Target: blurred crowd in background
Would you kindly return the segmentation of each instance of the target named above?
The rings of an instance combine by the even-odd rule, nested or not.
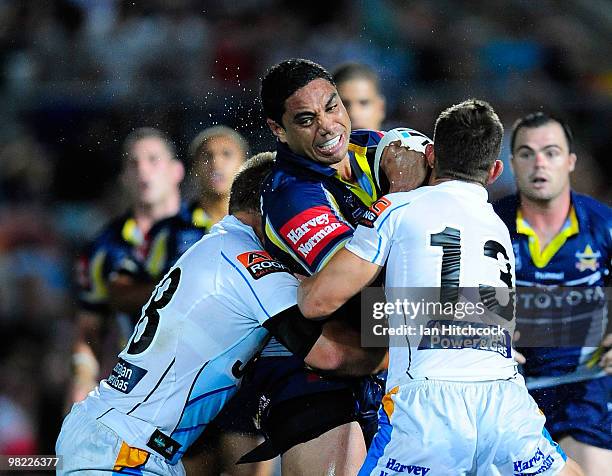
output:
[[[517,117],[539,109],[567,118],[576,136],[578,165],[573,177],[574,188],[610,204],[612,97],[612,5],[604,0],[541,1],[517,0],[482,0],[466,2],[447,0],[350,0],[295,2],[284,0],[158,0],[144,1],[92,0],[21,1],[0,0],[0,317],[0,454],[51,454],[64,411],[69,377],[74,308],[73,257],[110,218],[124,211],[118,178],[122,140],[134,127],[153,126],[170,133],[183,159],[189,142],[202,128],[225,123],[248,138],[253,153],[274,148],[273,137],[265,127],[258,100],[260,76],[272,64],[291,57],[310,58],[331,70],[347,60],[366,63],[380,75],[387,106],[386,129],[405,125],[432,135],[434,119],[443,108],[471,96],[489,100],[508,129]],[[492,193],[495,198],[513,190],[512,174],[508,169]],[[509,154],[507,141],[502,153],[505,161]]]

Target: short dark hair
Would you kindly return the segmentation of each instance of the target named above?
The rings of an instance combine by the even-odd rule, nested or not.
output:
[[[241,211],[250,212],[260,212],[260,188],[266,177],[270,173],[276,157],[276,152],[261,152],[247,160],[242,166],[236,175],[233,181],[230,193],[229,208],[229,213],[234,214]]]
[[[363,63],[349,62],[348,63],[344,63],[337,67],[332,74],[334,80],[337,86],[345,82],[356,79],[365,79],[371,81],[374,85],[376,90],[380,93],[380,79],[378,74],[369,66]]]
[[[195,160],[207,141],[215,137],[227,137],[233,140],[243,152],[245,157],[249,155],[249,146],[247,141],[239,132],[225,125],[217,125],[205,129],[199,133],[192,141],[188,149],[188,155],[191,160]]]
[[[535,128],[554,122],[558,123],[562,128],[566,138],[568,145],[569,152],[573,152],[573,134],[567,122],[555,116],[542,112],[535,112],[526,115],[516,120],[512,127],[511,138],[511,151],[513,154],[517,133],[522,128]]]
[[[489,103],[485,101],[476,99],[470,99],[444,110],[439,116],[436,122],[434,134],[435,169],[436,177],[475,181],[486,185],[489,170],[495,161],[499,157],[503,135],[503,127],[497,115]]]
[[[139,141],[146,138],[156,138],[162,141],[168,150],[172,158],[173,159],[178,160],[175,144],[166,133],[158,129],[151,127],[141,127],[135,129],[128,134],[125,139],[122,146],[122,152],[124,157],[128,157],[134,144]]]
[[[289,59],[273,66],[267,71],[262,80],[261,87],[261,100],[265,117],[270,118],[282,126],[282,116],[285,111],[285,100],[299,89],[316,79],[323,79],[334,85],[334,81],[330,73],[320,65],[309,60],[303,59]]]

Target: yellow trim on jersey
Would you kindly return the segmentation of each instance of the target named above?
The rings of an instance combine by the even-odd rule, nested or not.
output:
[[[193,210],[192,215],[192,223],[195,227],[209,229],[214,225],[212,221],[201,207],[198,207]]]
[[[103,272],[105,260],[107,255],[106,251],[100,251],[94,255],[94,257],[89,268],[89,273],[91,281],[91,291],[86,293],[86,299],[93,303],[98,303],[104,301],[108,296],[108,289],[104,277]]]
[[[298,258],[291,248],[285,244],[280,236],[276,232],[274,228],[266,216],[265,233],[268,238],[273,244],[288,254],[298,263],[310,274],[309,270],[304,264],[302,260]]]
[[[390,390],[382,399],[382,404],[383,408],[389,419],[391,419],[391,417],[394,412],[394,402],[391,396],[397,394],[399,390],[399,386],[396,386]]]
[[[341,210],[334,196],[328,191],[323,186],[322,188],[324,193],[332,210],[336,215],[338,219],[347,225],[352,228],[350,224],[343,215]]]
[[[373,178],[372,172],[366,155],[367,151],[367,147],[362,147],[355,144],[349,143],[349,150],[354,152],[355,158],[360,169],[365,175],[370,183],[373,193],[373,197],[360,187],[358,183],[349,182],[341,178],[339,174],[336,172],[335,177],[349,188],[349,190],[359,198],[362,202],[362,203],[368,207],[378,199],[377,195],[375,182]]]
[[[113,467],[113,471],[120,471],[125,468],[136,468],[145,464],[149,456],[147,451],[136,448],[130,447],[123,441],[119,452]]]
[[[317,272],[324,268],[332,257],[342,248],[343,248],[350,239],[350,237],[347,238],[337,243],[335,247],[330,250],[326,256],[322,259],[317,268],[316,271]]]
[[[167,245],[169,233],[166,229],[165,231],[159,233],[152,244],[150,253],[146,263],[146,268],[150,275],[154,277],[158,277],[164,267],[167,260]]]
[[[586,367],[590,369],[592,369],[599,361],[603,355],[605,351],[605,349],[603,346],[599,346],[593,353],[592,355],[586,363]]]
[[[569,217],[570,224],[562,229],[546,246],[543,250],[541,249],[539,239],[536,233],[529,225],[523,217],[520,208],[517,212],[516,221],[517,234],[518,233],[528,236],[529,250],[534,265],[538,268],[544,268],[565,243],[568,238],[579,233],[579,226],[573,205],[570,210]]]
[[[121,234],[123,239],[128,242],[134,245],[140,245],[142,242],[142,236],[137,226],[136,220],[133,218],[128,218],[125,222],[122,228]]]

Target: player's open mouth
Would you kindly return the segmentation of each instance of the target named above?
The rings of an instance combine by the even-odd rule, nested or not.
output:
[[[531,183],[536,186],[541,186],[547,183],[548,181],[546,178],[542,177],[535,177],[531,179]]]
[[[343,137],[342,133],[334,138],[316,146],[317,150],[321,153],[325,155],[333,155],[340,151],[344,143]]]

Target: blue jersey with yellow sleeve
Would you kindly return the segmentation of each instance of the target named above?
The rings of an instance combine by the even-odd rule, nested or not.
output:
[[[547,246],[541,249],[537,235],[521,214],[519,197],[515,195],[507,197],[494,204],[495,209],[510,230],[516,261],[517,307],[517,329],[522,333],[517,345],[528,360],[523,369],[530,389],[588,380],[605,375],[597,363],[603,350],[597,347],[606,330],[607,306],[605,288],[610,278],[612,251],[612,208],[589,197],[572,192],[570,213],[563,228]],[[539,342],[544,342],[545,347],[536,347]]]
[[[349,239],[359,219],[371,204],[379,198],[380,194],[374,179],[372,166],[376,147],[383,135],[380,131],[358,130],[351,133],[348,151],[354,182],[348,182],[341,179],[333,168],[294,153],[283,143],[278,142],[276,162],[262,189],[262,208],[266,239],[266,249],[285,264],[298,272],[311,274],[322,268],[326,263]]]
[[[128,212],[107,225],[78,260],[78,295],[79,305],[84,309],[104,314],[109,313],[108,300],[108,285],[113,273],[128,274],[141,281],[149,281],[154,282],[164,275],[185,251],[206,233],[210,225],[204,212],[196,205],[181,204],[179,212],[175,215],[155,223],[146,235],[141,232],[132,213]]]

